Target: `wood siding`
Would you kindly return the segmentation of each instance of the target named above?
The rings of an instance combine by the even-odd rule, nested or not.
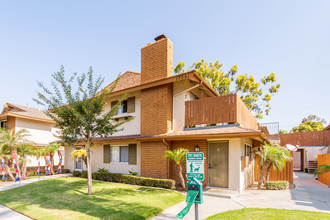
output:
[[[276,181],[285,180],[289,182],[289,183],[293,183],[293,161],[291,162],[287,162],[286,165],[282,171],[283,172],[281,172],[277,170],[273,171],[275,170],[272,168],[271,169],[269,179],[271,181]],[[260,167],[260,158],[257,154],[255,157],[254,176],[255,181],[259,181],[261,168]],[[266,179],[266,174],[268,173],[265,173],[265,177]]]
[[[330,165],[330,153],[326,153],[328,154],[319,154],[317,158],[318,164],[318,166],[325,165]],[[330,171],[323,173],[318,175],[318,180],[323,183],[329,186],[330,186]]]
[[[258,124],[256,119],[251,113],[237,94],[227,95],[218,97],[214,97],[206,98],[198,100],[186,101],[185,104],[185,127],[197,125],[209,124],[226,123],[230,124],[237,123],[247,128],[258,129]]]
[[[316,131],[300,132],[285,134],[280,134],[280,144],[283,146],[287,144],[305,146],[313,146],[318,145],[322,146],[330,145],[330,130],[324,130],[320,131]]]

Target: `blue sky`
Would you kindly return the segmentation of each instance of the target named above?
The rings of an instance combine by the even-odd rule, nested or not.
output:
[[[63,64],[68,73],[77,72],[86,72],[91,65],[96,73],[105,76],[105,85],[113,80],[119,73],[123,73],[127,70],[140,71],[140,48],[153,41],[154,37],[164,33],[174,44],[174,64],[184,60],[187,65],[204,57],[207,61],[220,60],[224,65],[226,71],[236,63],[240,74],[253,74],[258,79],[274,71],[282,87],[271,103],[272,107],[270,115],[265,117],[262,122],[280,121],[280,128],[289,129],[296,125],[308,114],[316,114],[330,121],[330,71],[328,66],[330,62],[330,1],[306,1],[302,0],[292,1],[140,1],[72,1],[1,1],[0,6],[0,74],[1,78],[0,95],[0,106],[7,102],[26,105],[37,106],[32,100],[38,87],[36,81],[50,82],[50,73],[58,70]]]

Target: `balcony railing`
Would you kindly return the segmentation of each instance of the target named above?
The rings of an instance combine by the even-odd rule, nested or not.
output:
[[[185,103],[185,127],[189,127],[197,125],[210,125],[222,123],[227,124],[233,124],[237,123],[241,125],[246,128],[259,129],[259,127],[256,119],[251,113],[237,94],[227,95],[218,97],[214,97],[197,100],[187,101]]]

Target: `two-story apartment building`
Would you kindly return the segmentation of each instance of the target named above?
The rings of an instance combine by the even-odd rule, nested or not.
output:
[[[182,147],[194,151],[203,152],[205,157],[205,175],[204,186],[224,187],[230,189],[240,191],[253,182],[253,159],[252,152],[253,148],[258,146],[267,138],[258,128],[258,124],[256,120],[236,94],[225,96],[221,96],[194,71],[189,72],[178,75],[173,75],[173,43],[163,35],[155,38],[156,41],[145,46],[141,50],[141,73],[128,71],[121,76],[115,90],[109,94],[106,110],[110,109],[123,94],[128,95],[117,115],[113,118],[114,122],[123,120],[128,117],[136,117],[124,125],[124,130],[109,137],[95,139],[91,157],[92,165],[92,171],[96,172],[98,168],[105,168],[114,173],[127,173],[131,171],[138,172],[138,175],[149,177],[177,179],[174,163],[164,157],[165,151]],[[66,148],[65,153],[65,168],[72,170],[85,168],[82,161],[70,160],[70,154],[73,148]],[[105,89],[111,88],[109,84]]]
[[[46,146],[50,143],[59,140],[55,136],[60,134],[56,132],[60,131],[54,127],[55,123],[40,109],[10,103],[6,103],[0,115],[0,127],[10,130],[12,129],[16,132],[22,129],[24,129],[28,131],[29,136],[26,137],[26,139],[35,143],[37,147],[41,148]],[[27,166],[38,166],[37,158],[33,157],[27,156]],[[54,163],[57,164],[59,159],[56,154],[54,158]],[[45,165],[44,159],[40,159],[40,165],[43,166]]]

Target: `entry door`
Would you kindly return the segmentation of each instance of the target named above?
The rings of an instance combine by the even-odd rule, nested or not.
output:
[[[219,142],[217,143],[209,143],[208,146],[209,166],[208,172],[209,178],[209,184],[210,186],[223,187],[228,187],[228,142]]]

